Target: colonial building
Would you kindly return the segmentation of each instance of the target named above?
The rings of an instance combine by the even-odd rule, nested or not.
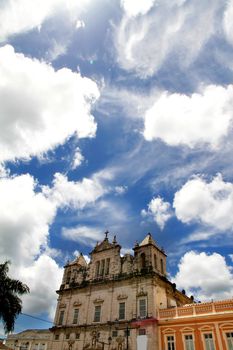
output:
[[[164,308],[178,307],[193,301],[184,294],[178,291],[175,285],[167,279],[166,270],[166,255],[163,249],[159,247],[149,233],[140,244],[135,244],[133,255],[127,254],[122,257],[120,253],[121,247],[116,240],[116,236],[111,243],[108,238],[108,231],[102,242],[96,245],[90,254],[91,259],[88,265],[82,255],[64,267],[64,274],[61,286],[57,292],[59,296],[54,323],[51,347],[52,350],[65,350],[98,349],[121,350],[126,349],[137,350],[151,350],[159,349],[158,324],[159,309]]]
[[[185,306],[166,309],[160,309],[158,313],[159,341],[159,345],[158,349],[175,350],[233,350],[233,299],[229,300],[205,303],[190,304]]]
[[[49,329],[29,329],[16,334],[9,334],[7,337],[6,344],[4,344],[10,348],[10,349],[19,350],[48,350],[50,346],[51,336],[52,335]]]

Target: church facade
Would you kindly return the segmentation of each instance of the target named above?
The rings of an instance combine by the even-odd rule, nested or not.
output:
[[[136,243],[133,249],[134,255],[128,254],[121,256],[121,247],[116,240],[116,236],[110,243],[107,231],[102,242],[97,244],[90,254],[91,259],[88,264],[81,254],[75,261],[65,264],[62,283],[58,292],[58,300],[52,335],[51,350],[107,349],[111,350],[136,349],[144,350],[160,349],[160,343],[158,321],[160,309],[172,308],[193,302],[184,294],[177,290],[175,285],[167,279],[166,270],[166,255],[163,249],[159,247],[149,233],[141,243]]]

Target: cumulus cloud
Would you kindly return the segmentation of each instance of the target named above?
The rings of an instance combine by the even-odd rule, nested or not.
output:
[[[191,1],[172,1],[166,0],[158,2],[148,1],[140,1],[138,5],[132,4],[132,1],[126,0],[122,2],[126,12],[121,21],[119,26],[115,28],[115,45],[117,54],[118,62],[122,68],[133,72],[137,75],[144,78],[155,74],[161,67],[166,60],[172,55],[173,62],[176,60],[181,67],[187,67],[190,63],[194,61],[205,44],[211,37],[215,33],[217,20],[217,16],[221,13],[221,1],[214,0],[197,2],[193,0]],[[153,8],[151,8],[154,2]],[[148,9],[151,9],[148,13]],[[139,16],[135,15],[142,14]]]
[[[43,311],[47,311],[51,319],[53,319],[55,314],[56,300],[56,295],[55,291],[59,288],[62,280],[63,268],[60,268],[57,264],[52,258],[47,255],[41,255],[31,266],[23,267],[17,271],[20,279],[30,287],[30,294],[23,297],[23,311],[30,313],[40,313]]]
[[[82,209],[88,204],[94,203],[97,199],[101,197],[107,190],[103,187],[100,181],[96,178],[88,179],[90,178],[85,178],[81,181],[68,181],[67,177],[59,173],[54,174],[54,179],[52,188],[44,188],[44,192],[51,202],[55,204],[58,207],[70,207],[76,209]]]
[[[40,246],[46,246],[49,232],[49,226],[53,221],[56,211],[54,205],[44,197],[44,195],[40,192],[35,192],[36,182],[33,177],[27,174],[10,178],[0,178],[0,255],[4,260],[10,257],[13,262],[18,265],[24,264],[30,262],[40,251]]]
[[[103,233],[100,228],[95,228],[86,226],[82,226],[81,225],[71,228],[65,228],[65,226],[62,230],[62,236],[67,239],[78,242],[85,245],[90,246],[94,246],[96,242],[102,240],[103,238]]]
[[[178,266],[179,270],[173,280],[177,285],[178,288],[185,289],[187,294],[193,294],[195,298],[201,300],[201,301],[213,299],[220,299],[231,298],[233,294],[233,280],[232,269],[227,265],[224,257],[219,254],[215,253],[209,255],[203,252],[199,253],[193,251],[189,251],[182,257]]]
[[[156,0],[139,0],[135,2],[134,0],[121,0],[121,5],[128,16],[132,16],[143,15],[147,13],[152,7],[155,1]]]
[[[28,158],[32,156],[36,156],[53,149],[57,146],[64,143],[70,136],[75,135],[79,138],[88,137],[94,137],[96,130],[96,124],[90,110],[92,105],[99,96],[99,91],[97,85],[90,79],[81,77],[80,74],[65,68],[55,71],[50,65],[40,61],[26,57],[23,54],[15,53],[13,47],[8,45],[0,48],[0,58],[1,62],[0,71],[0,146],[1,150],[0,161],[13,160],[17,158]]]
[[[232,215],[233,207],[233,184],[228,182],[224,182],[221,175],[217,175],[212,181],[208,183],[201,176],[197,176],[187,182],[175,195],[173,205],[178,219],[185,223],[195,222],[199,222],[205,225],[211,226],[221,230],[228,230],[233,228],[233,219]]]
[[[85,179],[79,182],[69,182],[67,178],[60,174],[56,174],[54,181],[51,187],[41,187],[31,175],[27,174],[16,176],[11,176],[7,175],[0,178],[0,254],[2,261],[11,260],[12,264],[10,273],[14,277],[19,278],[30,287],[30,295],[24,297],[24,311],[30,313],[36,313],[49,312],[52,319],[56,300],[55,290],[58,288],[61,280],[62,270],[58,265],[54,259],[62,254],[60,251],[49,246],[49,229],[55,218],[58,208],[70,207],[75,210],[82,209],[96,200],[105,192],[97,177],[93,179]]]
[[[151,108],[145,113],[144,134],[145,139],[149,141],[156,139],[160,139],[172,146],[182,145],[186,145],[192,148],[201,144],[206,143],[213,147],[218,147],[223,137],[227,135],[230,127],[230,123],[232,119],[233,89],[232,85],[225,87],[211,85],[202,89],[201,93],[194,93],[190,96],[176,93],[172,94],[165,92],[159,97]]]
[[[1,261],[10,260],[12,264],[9,272],[16,278],[20,279],[30,287],[30,295],[25,297],[23,305],[26,312],[45,312],[50,311],[52,316],[54,304],[56,300],[55,290],[61,277],[61,270],[53,259],[47,255],[48,249],[49,228],[54,219],[56,212],[56,207],[45,197],[41,191],[37,191],[37,184],[34,178],[28,174],[19,176],[0,178],[0,251]],[[41,253],[41,249],[47,252],[38,258]]]
[[[89,2],[89,0],[51,0],[43,1],[43,3],[39,0],[34,0],[33,2],[29,0],[13,0],[9,1],[2,1],[0,4],[0,41],[6,41],[10,36],[15,35],[29,31],[35,28],[41,29],[40,28],[44,21],[53,16],[63,13],[67,13],[70,17],[70,21],[77,21],[76,17],[79,16],[83,9]]]
[[[165,202],[161,197],[155,197],[157,198],[152,198],[152,199],[148,205],[148,210],[143,209],[140,214],[144,217],[148,216],[153,218],[153,219],[158,225],[161,229],[163,229],[167,221],[168,220],[172,217],[172,213],[170,204],[169,202]]]

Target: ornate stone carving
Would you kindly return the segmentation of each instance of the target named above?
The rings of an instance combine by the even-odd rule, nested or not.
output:
[[[81,306],[82,304],[82,302],[78,300],[76,301],[74,301],[73,306]]]
[[[147,292],[144,291],[142,287],[141,290],[137,293],[137,297],[147,296]]]
[[[66,308],[66,304],[64,303],[60,303],[59,308]]]
[[[104,299],[99,298],[95,298],[97,299],[94,299],[93,303],[95,304],[99,304],[104,302]]]
[[[126,299],[129,297],[125,294],[120,294],[117,296],[117,300],[121,300]]]

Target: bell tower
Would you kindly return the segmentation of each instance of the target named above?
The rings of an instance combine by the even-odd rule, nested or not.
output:
[[[149,232],[146,237],[143,239],[141,243],[136,243],[134,249],[133,247],[134,252],[135,264],[135,270],[141,272],[147,272],[152,271],[164,276],[166,276],[166,255],[163,249],[158,246],[152,237],[152,236]]]

